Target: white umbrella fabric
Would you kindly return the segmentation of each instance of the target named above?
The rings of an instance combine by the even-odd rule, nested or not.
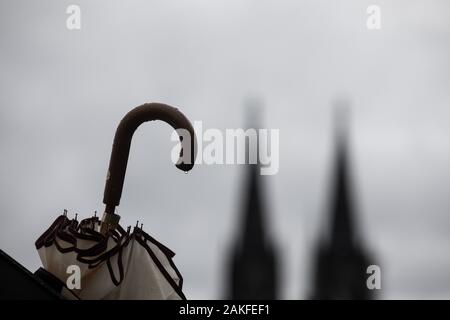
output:
[[[136,226],[132,232],[123,230],[120,226],[105,236],[98,232],[102,221],[95,217],[82,220],[80,223],[75,219],[70,219],[65,215],[60,215],[50,227],[35,243],[44,268],[59,279],[65,284],[71,274],[67,272],[69,266],[76,265],[81,269],[80,289],[72,289],[73,293],[81,299],[185,299],[182,289],[182,277],[172,260],[174,253]],[[73,294],[63,294],[67,298],[73,298]]]

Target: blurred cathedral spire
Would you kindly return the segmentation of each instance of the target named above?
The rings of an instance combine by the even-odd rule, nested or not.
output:
[[[355,205],[353,197],[353,186],[351,182],[350,171],[350,163],[348,157],[347,143],[349,114],[349,109],[347,105],[341,103],[336,106],[334,123],[335,127],[335,160],[332,184],[332,192],[330,201],[331,225],[331,242],[337,246],[352,246],[354,239],[354,225]]]
[[[366,270],[370,264],[368,255],[361,244],[361,236],[358,232],[356,221],[356,215],[354,193],[352,182],[348,138],[348,131],[349,109],[347,105],[340,103],[335,110],[335,154],[334,167],[332,175],[330,200],[326,233],[321,239],[317,248],[313,282],[313,299],[372,299],[371,291],[366,286],[367,275]]]
[[[238,235],[234,244],[231,256],[231,264],[229,279],[229,290],[227,298],[236,300],[251,299],[259,299],[268,300],[277,298],[277,264],[273,245],[267,233],[267,222],[266,220],[267,210],[265,202],[266,196],[264,192],[262,180],[260,174],[260,166],[259,161],[255,164],[246,164],[246,176],[243,193],[244,197],[242,203],[241,222],[239,226]],[[256,105],[256,101],[252,100],[248,105],[247,111],[249,118],[247,122],[251,128],[259,129],[260,107]],[[246,141],[246,151],[250,150]]]

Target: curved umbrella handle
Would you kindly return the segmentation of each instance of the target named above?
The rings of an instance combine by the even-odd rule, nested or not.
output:
[[[106,206],[104,215],[102,221],[102,232],[106,232],[109,229],[114,229],[117,225],[120,217],[114,213],[115,207],[119,205],[122,192],[132,138],[135,131],[142,123],[155,120],[161,120],[169,124],[178,132],[181,143],[181,148],[180,157],[176,165],[177,168],[186,172],[193,168],[197,150],[195,133],[191,123],[179,110],[168,105],[157,103],[147,103],[135,108],[126,114],[119,124],[115,134],[105,187],[103,201]],[[186,135],[180,133],[179,129],[183,129]]]

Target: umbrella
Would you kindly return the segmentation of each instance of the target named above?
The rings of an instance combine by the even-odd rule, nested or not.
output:
[[[121,121],[115,134],[104,193],[105,212],[101,220],[96,215],[79,221],[76,215],[72,220],[68,217],[66,209],[38,239],[35,243],[43,266],[35,273],[49,283],[60,292],[63,297],[70,299],[185,299],[182,289],[183,279],[173,261],[174,253],[144,231],[141,224],[125,229],[119,225],[120,216],[115,213],[115,207],[119,206],[133,133],[144,121],[161,120],[171,125],[179,135],[181,146],[180,157],[175,167],[186,172],[192,169],[196,153],[196,140],[194,130],[190,122],[178,109],[160,103],[148,103],[131,110]],[[78,282],[71,275],[76,276],[76,272],[80,272]]]

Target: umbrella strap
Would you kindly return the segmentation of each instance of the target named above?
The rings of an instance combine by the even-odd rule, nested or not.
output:
[[[118,254],[117,261],[119,272],[119,279],[118,281],[115,275],[112,267],[111,260],[111,255],[107,260],[107,265],[111,278],[112,282],[117,286],[121,283],[124,277],[123,263],[122,260],[122,249],[123,247],[121,246]]]

